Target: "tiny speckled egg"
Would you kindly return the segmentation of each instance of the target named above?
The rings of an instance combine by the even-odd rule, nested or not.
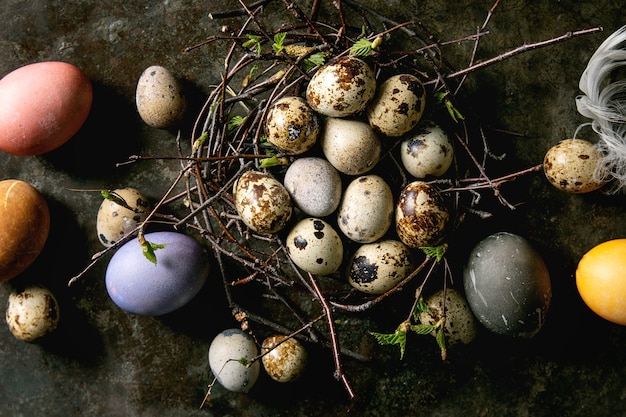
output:
[[[285,174],[283,181],[285,187],[289,193],[295,205],[306,214],[313,217],[323,217],[331,214],[336,210],[340,202],[342,194],[342,183],[341,178],[337,170],[325,159],[317,157],[304,157],[297,159],[290,165]]]
[[[110,259],[105,275],[107,292],[114,303],[123,310],[137,315],[157,316],[169,313],[187,304],[202,288],[208,276],[209,270],[209,263],[207,254],[199,243],[190,236],[176,232],[163,231],[144,234],[145,240],[154,244],[165,246],[155,250],[156,264],[146,258],[136,237],[119,248]]]
[[[187,107],[187,103],[179,80],[167,69],[161,66],[155,65],[145,69],[138,79],[136,90],[136,106],[141,119],[148,125],[155,128],[164,129],[171,128],[175,126],[180,122],[184,115]]]
[[[315,145],[320,129],[320,123],[317,115],[303,98],[294,96],[290,96],[281,98],[272,105],[268,111],[266,119],[265,130],[267,136],[268,142],[284,153],[291,155],[299,155],[309,150]]]
[[[350,56],[348,57],[341,57],[331,61],[323,66],[314,74],[307,87],[306,94],[306,99],[312,109],[323,115],[331,117],[345,117],[353,115],[364,110],[375,94],[377,85],[373,71],[367,63],[358,58]]]
[[[265,339],[262,344],[262,363],[266,372],[273,380],[283,383],[292,382],[298,380],[306,368],[308,357],[307,352],[303,345],[297,340],[283,335],[275,335]]]
[[[396,207],[396,231],[401,241],[412,248],[435,246],[441,243],[444,237],[449,219],[449,211],[443,199],[437,190],[426,183],[421,181],[415,181],[405,186],[401,192]]]
[[[35,63],[18,68],[0,80],[0,149],[10,154],[26,156],[42,154],[53,150],[64,144],[76,134],[85,122],[90,112],[93,99],[92,83],[80,69],[69,63],[52,61]]]
[[[47,240],[50,228],[50,215],[48,205],[45,199],[38,190],[28,183],[20,180],[8,179],[0,182],[0,282],[7,281],[15,277],[24,271],[32,264],[42,251]]]
[[[368,122],[378,132],[390,137],[397,137],[406,134],[415,127],[421,118],[425,108],[426,92],[422,83],[416,76],[409,74],[398,74],[388,78],[379,86],[375,97],[369,105],[367,111]]]
[[[543,260],[536,250],[523,237],[507,232],[499,232],[485,238],[474,247],[470,254],[464,270],[463,280],[466,298],[475,316],[486,328],[495,333],[515,337],[533,337],[544,324],[551,300],[551,283],[549,273]]]
[[[328,118],[324,124],[320,139],[323,152],[326,159],[340,172],[349,175],[361,175],[373,169],[380,159],[381,151],[381,142],[379,137],[368,124],[358,120],[335,118]]]
[[[410,250],[402,242],[395,240],[384,240],[379,242],[364,244],[359,247],[352,256],[348,265],[347,272],[348,282],[359,291],[370,294],[383,294],[397,285],[412,272],[414,264]]]
[[[546,177],[551,184],[560,190],[570,193],[587,193],[601,188],[605,183],[594,178],[594,172],[601,159],[601,154],[593,143],[580,139],[565,139],[552,147],[546,152],[543,163],[544,171]]]
[[[453,161],[454,151],[451,141],[445,131],[439,126],[430,121],[421,125],[415,133],[408,138],[403,140],[400,146],[400,150],[401,162],[408,173],[414,177],[419,178],[425,178],[428,176],[440,176],[446,173]]]
[[[129,233],[136,229],[139,224],[145,220],[151,209],[150,201],[139,191],[133,188],[128,187],[121,189],[117,189],[110,192],[112,199],[106,198],[102,201],[97,214],[96,228],[99,240],[106,247],[112,246],[118,241]]]
[[[258,348],[253,338],[248,334],[237,328],[233,328],[222,331],[214,338],[210,345],[208,353],[209,366],[214,376],[221,385],[226,389],[233,392],[247,392],[253,387],[257,380],[260,373],[260,361],[251,362],[259,353]]]
[[[6,321],[12,334],[18,339],[27,342],[34,342],[52,332],[56,329],[60,318],[60,311],[58,302],[53,293],[48,289],[40,285],[31,285],[19,290],[15,289],[9,296],[6,313]]]
[[[235,208],[245,225],[260,233],[270,234],[278,232],[286,225],[290,218],[293,210],[293,203],[287,190],[282,183],[269,174],[257,171],[248,171],[241,175],[234,186]]]
[[[330,224],[323,220],[316,218],[305,218],[297,223],[291,230],[288,235],[286,241],[286,247],[288,254],[293,262],[304,271],[317,275],[328,275],[338,270],[341,265],[343,257],[343,244],[339,235]]]
[[[419,319],[422,324],[429,325],[435,325],[443,316],[445,302],[445,321],[443,330],[447,346],[452,346],[458,344],[468,344],[474,340],[477,330],[475,318],[467,302],[461,293],[452,288],[445,289],[445,301],[444,298],[444,290],[440,290],[430,296],[425,300],[429,311],[420,313]],[[431,334],[436,337],[436,331]]]
[[[338,211],[338,227],[345,236],[358,243],[371,243],[384,236],[393,222],[394,214],[394,201],[391,189],[387,183],[378,175],[366,175],[353,179],[345,190]]]

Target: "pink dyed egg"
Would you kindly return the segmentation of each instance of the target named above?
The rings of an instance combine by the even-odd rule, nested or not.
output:
[[[50,61],[31,64],[18,68],[0,79],[0,150],[16,155],[26,156],[43,154],[58,148],[75,135],[84,123],[90,111],[93,99],[92,83],[80,69],[70,63]]]

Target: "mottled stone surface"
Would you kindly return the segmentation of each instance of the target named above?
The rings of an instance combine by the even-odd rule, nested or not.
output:
[[[94,224],[101,199],[96,190],[131,186],[143,190],[151,200],[162,196],[179,170],[178,162],[159,159],[116,167],[131,155],[176,155],[175,132],[150,128],[141,122],[134,106],[135,83],[143,70],[153,64],[169,68],[200,100],[221,77],[225,44],[216,43],[184,54],[181,50],[220,32],[220,27],[235,20],[211,20],[208,13],[233,8],[237,1],[186,1],[4,0],[0,9],[0,74],[4,75],[19,66],[42,60],[67,60],[82,68],[94,83],[93,111],[80,133],[60,149],[40,157],[0,156],[1,176],[29,181],[48,198],[52,221],[49,241],[39,260],[17,281],[0,285],[0,302],[20,283],[43,282],[55,292],[63,315],[56,333],[43,343],[27,344],[14,339],[7,326],[0,326],[0,415],[5,416],[308,416],[616,416],[625,413],[626,381],[626,329],[603,321],[588,311],[576,293],[572,274],[579,258],[596,243],[626,234],[624,197],[564,194],[550,185],[539,172],[502,187],[502,194],[519,208],[512,212],[492,200],[493,218],[463,226],[464,243],[449,252],[452,259],[463,259],[474,243],[487,234],[504,229],[525,236],[544,257],[553,279],[553,302],[550,318],[538,336],[530,341],[511,341],[481,331],[471,346],[449,352],[447,361],[441,362],[436,344],[428,338],[411,336],[402,362],[396,349],[378,346],[367,331],[391,331],[407,314],[384,304],[363,315],[342,315],[336,326],[346,347],[374,358],[367,364],[347,357],[343,365],[358,397],[350,402],[341,384],[333,379],[333,361],[326,349],[310,351],[308,372],[294,385],[281,385],[262,375],[250,394],[234,394],[216,386],[211,403],[199,409],[210,380],[206,353],[213,335],[234,324],[217,279],[209,283],[196,300],[181,310],[160,318],[140,317],[124,313],[108,299],[103,281],[104,261],[68,289],[67,281],[88,263],[92,254],[101,249]],[[492,172],[506,173],[540,163],[547,148],[572,135],[583,119],[574,108],[579,76],[596,46],[623,23],[621,1],[512,1],[502,1],[491,20],[477,57],[482,60],[527,43],[562,35],[569,31],[601,25],[606,31],[525,53],[471,74],[465,83],[463,108],[490,128],[491,152],[508,155],[504,161],[490,161]],[[367,3],[398,21],[418,19],[440,39],[454,39],[477,32],[493,1],[373,1]],[[473,44],[466,43],[450,47],[450,59],[458,69],[467,65]],[[284,9],[282,2],[276,1],[268,9]],[[411,293],[392,304],[410,301]]]

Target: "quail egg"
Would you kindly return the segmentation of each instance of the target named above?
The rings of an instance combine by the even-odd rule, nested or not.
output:
[[[443,318],[445,310],[445,321],[443,329],[447,346],[452,346],[458,344],[468,344],[474,340],[477,330],[475,318],[467,302],[461,293],[452,288],[438,291],[431,295],[425,300],[429,311],[420,313],[419,319],[422,324],[430,325],[434,325]],[[433,332],[433,336],[436,336],[436,332]]]
[[[551,184],[560,190],[570,193],[586,193],[600,189],[606,183],[596,179],[594,173],[601,159],[601,154],[593,143],[580,139],[565,139],[552,147],[546,152],[543,163],[544,171],[546,177]]]
[[[411,273],[414,265],[411,253],[408,247],[398,240],[383,240],[379,242],[364,244],[359,247],[352,256],[348,264],[347,271],[348,282],[356,289],[362,292],[370,294],[382,294],[393,288]]]
[[[375,94],[377,85],[374,72],[366,62],[354,56],[338,58],[322,66],[312,77],[307,87],[306,98],[312,109],[323,115],[331,117],[346,117],[354,115],[364,110]]]
[[[283,383],[292,382],[298,380],[301,376],[306,368],[308,357],[307,352],[303,345],[296,339],[282,335],[274,335],[265,339],[262,344],[262,363],[266,372],[273,380]]]
[[[417,178],[425,178],[429,176],[434,176],[439,177],[446,173],[453,161],[454,151],[451,141],[445,131],[439,126],[432,122],[428,121],[420,126],[415,134],[403,140],[400,146],[400,155],[403,166],[410,175]]]
[[[343,258],[343,244],[341,238],[332,226],[324,220],[317,218],[306,218],[301,220],[292,228],[287,237],[286,242],[286,246],[287,252],[291,260],[301,269],[312,274],[319,275],[327,275],[335,272],[340,268]]]
[[[365,175],[352,180],[345,190],[338,211],[338,227],[345,236],[358,243],[371,243],[383,237],[387,232],[393,221],[394,215],[394,201],[391,189],[387,183],[379,175]]]
[[[404,135],[413,129],[421,118],[425,108],[426,96],[425,88],[419,78],[410,74],[397,74],[388,78],[379,86],[375,97],[368,107],[367,112],[368,121],[374,130],[390,137],[396,137]]]
[[[136,88],[136,106],[141,119],[148,125],[155,128],[164,129],[171,128],[177,125],[183,118],[187,107],[187,103],[179,80],[166,68],[157,65],[153,65],[145,69],[140,76]]]
[[[243,173],[234,185],[234,197],[236,210],[244,224],[253,230],[262,233],[269,234],[278,232],[286,225],[292,215],[293,205],[290,195],[282,183],[269,174],[263,172],[251,170]]]
[[[268,111],[266,119],[265,130],[268,141],[278,149],[287,154],[294,155],[299,155],[309,150],[315,145],[320,129],[319,119],[317,115],[303,98],[295,96],[288,96],[280,99],[273,104]]]
[[[283,183],[290,195],[295,205],[306,214],[313,217],[324,217],[334,212],[339,205],[342,194],[342,183],[341,178],[338,172],[326,159],[318,157],[302,157],[296,159],[288,168],[283,179]]]
[[[56,329],[60,318],[60,314],[59,305],[53,293],[46,287],[39,285],[31,285],[21,289],[16,289],[9,296],[6,313],[6,320],[12,334],[18,339],[27,342],[34,342],[52,332]]]
[[[96,227],[99,240],[106,247],[110,247],[137,228],[147,217],[151,210],[151,205],[148,199],[138,190],[134,188],[128,187],[127,188],[117,189],[108,192],[109,197],[105,198],[100,205],[97,216]]]
[[[212,373],[220,384],[229,391],[236,392],[247,392],[253,387],[257,380],[260,373],[260,362],[252,360],[258,356],[259,351],[254,339],[248,334],[237,328],[233,328],[222,331],[211,342],[208,353],[209,365]]]
[[[361,175],[373,169],[380,159],[381,151],[381,142],[379,137],[367,123],[358,120],[335,118],[328,118],[323,127],[320,139],[323,153],[326,159],[340,172],[349,175]]]
[[[437,190],[425,182],[421,181],[415,181],[405,186],[401,192],[396,207],[396,231],[401,241],[412,248],[435,246],[441,243],[445,234],[450,216],[449,211],[443,199]]]

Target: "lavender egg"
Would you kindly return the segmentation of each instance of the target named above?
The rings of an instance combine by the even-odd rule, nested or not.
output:
[[[165,246],[155,250],[156,264],[146,258],[136,238],[121,246],[112,257],[107,267],[105,278],[106,286],[109,296],[116,305],[127,312],[140,315],[157,316],[169,313],[183,306],[193,299],[201,289],[206,281],[209,270],[208,256],[200,244],[193,238],[181,233],[164,231],[145,234],[146,241]]]

